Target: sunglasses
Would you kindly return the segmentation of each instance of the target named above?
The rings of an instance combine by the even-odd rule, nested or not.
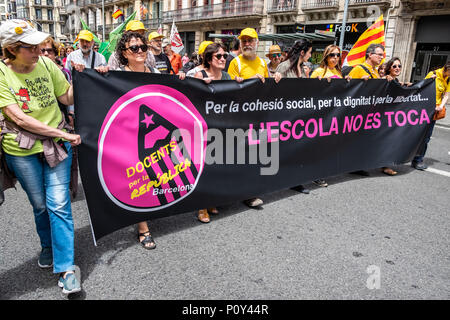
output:
[[[281,57],[281,53],[276,53],[278,54],[274,54],[270,55],[274,58],[277,57]]]
[[[339,53],[331,53],[327,56],[334,58],[335,57],[339,57],[342,55]]]
[[[141,52],[146,52],[148,50],[148,46],[145,44],[141,44],[143,45],[136,45],[130,46],[127,48],[125,49],[129,50],[134,53],[138,53],[140,48],[143,51]]]
[[[398,69],[396,68],[401,69],[402,67],[402,65],[400,64],[396,65],[392,65],[392,68]]]
[[[49,54],[56,52],[51,48],[49,48],[45,49],[47,48],[42,48],[40,49],[41,53],[45,54],[43,53],[47,52]]]
[[[223,59],[222,58],[222,57],[226,60],[228,57],[228,53],[223,53],[225,54],[219,54],[213,55],[219,60]]]

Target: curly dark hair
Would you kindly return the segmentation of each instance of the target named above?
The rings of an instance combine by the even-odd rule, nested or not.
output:
[[[136,39],[140,39],[144,45],[145,44],[147,43],[145,37],[137,32],[133,32],[131,31],[129,32],[125,32],[122,36],[117,45],[116,49],[115,54],[120,64],[126,66],[128,63],[128,59],[124,57],[123,52],[128,49],[126,44],[134,38]]]
[[[399,61],[401,65],[401,61],[400,58],[396,57],[394,57],[387,62],[388,63],[383,64],[385,69],[385,75],[390,75],[391,69],[395,61]]]
[[[217,53],[221,47],[226,53],[226,47],[221,43],[214,43],[207,46],[204,53],[204,58],[203,63],[204,67],[208,69],[210,68],[210,64],[213,58],[214,53]]]

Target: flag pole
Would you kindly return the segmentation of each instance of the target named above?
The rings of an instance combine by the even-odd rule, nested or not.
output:
[[[104,0],[102,0],[102,26],[103,24],[102,33],[102,41],[105,42],[105,22],[104,5]]]
[[[349,0],[345,0],[344,13],[343,19],[341,27],[340,39],[339,46],[341,50],[342,51],[343,51],[344,39],[345,35],[346,21],[347,23],[348,6]]]

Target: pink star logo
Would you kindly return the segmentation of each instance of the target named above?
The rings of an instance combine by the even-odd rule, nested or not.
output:
[[[147,129],[150,124],[154,124],[153,119],[152,121],[153,115],[153,114],[150,116],[148,116],[145,112],[144,115],[145,116],[144,120],[140,121],[146,124],[146,127]]]

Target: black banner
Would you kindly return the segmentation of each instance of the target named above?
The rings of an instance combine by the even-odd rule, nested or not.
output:
[[[79,147],[79,165],[94,234],[96,239],[120,228],[145,220],[234,202],[330,176],[353,171],[383,167],[410,161],[414,155],[432,118],[435,106],[434,80],[426,80],[408,88],[382,80],[343,80],[283,79],[278,84],[268,78],[264,83],[255,79],[239,83],[232,81],[216,81],[209,85],[198,79],[180,80],[175,76],[127,72],[110,72],[104,76],[89,69],[81,73],[74,74],[76,120],[76,131],[82,136],[82,143]]]

